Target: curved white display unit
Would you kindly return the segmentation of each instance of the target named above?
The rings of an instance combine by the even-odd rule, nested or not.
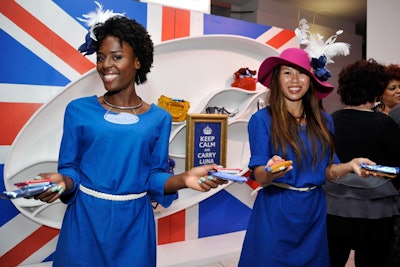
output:
[[[136,88],[138,94],[148,103],[156,103],[159,96],[163,94],[171,97],[182,98],[191,102],[190,113],[203,113],[207,105],[223,106],[229,109],[239,107],[239,113],[228,121],[228,143],[227,166],[246,168],[249,155],[247,140],[247,121],[257,108],[258,99],[265,99],[268,91],[261,85],[257,83],[256,91],[248,91],[231,87],[233,72],[242,67],[257,68],[266,57],[279,55],[277,51],[271,47],[249,38],[231,35],[208,35],[204,36],[177,39],[161,43],[155,46],[154,66],[148,76],[148,82]],[[31,179],[41,172],[56,171],[59,148],[62,132],[63,115],[66,105],[72,100],[80,97],[92,95],[102,95],[105,91],[95,69],[84,75],[78,80],[71,83],[57,96],[39,109],[18,134],[5,161],[4,172],[4,182],[7,190],[15,190],[14,183]],[[43,203],[32,199],[16,199],[12,202],[20,212],[37,222],[55,228],[60,228],[65,206],[60,201],[50,204]],[[187,189],[179,191],[179,197],[168,209],[158,208],[154,211],[156,218],[161,218],[192,206],[231,185],[230,183],[205,193]],[[186,123],[173,123],[170,140],[170,155],[176,162],[175,173],[182,172],[185,167],[185,139]]]

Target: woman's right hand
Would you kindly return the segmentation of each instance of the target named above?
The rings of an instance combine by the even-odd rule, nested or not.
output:
[[[50,173],[41,173],[34,179],[50,179],[53,183],[57,184],[44,192],[34,196],[34,199],[36,199],[40,200],[44,202],[51,203],[55,201],[60,197],[62,193],[66,191],[67,187],[67,185],[64,176],[59,173],[54,172]]]
[[[270,166],[276,163],[284,161],[284,159],[277,155],[275,155],[269,159],[266,165],[267,166],[260,166],[254,169],[254,175],[257,182],[262,186],[266,186],[270,184],[274,179],[283,177],[286,173],[292,170],[293,168],[294,167],[290,166],[283,170],[275,172],[265,171],[266,167]]]

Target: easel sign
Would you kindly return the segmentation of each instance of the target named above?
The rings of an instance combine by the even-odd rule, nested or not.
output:
[[[227,127],[228,115],[222,114],[187,114],[186,127],[186,170],[198,166],[215,163],[219,165],[226,166],[227,136]]]

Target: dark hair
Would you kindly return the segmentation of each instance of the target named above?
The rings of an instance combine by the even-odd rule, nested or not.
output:
[[[341,102],[346,105],[356,106],[370,102],[374,102],[383,92],[388,82],[388,76],[385,70],[385,66],[376,62],[373,58],[368,60],[359,60],[343,68],[339,74],[337,93],[341,96]]]
[[[112,17],[103,24],[99,26],[95,27],[94,31],[97,41],[93,41],[93,45],[97,53],[99,47],[107,36],[113,36],[118,37],[122,45],[123,40],[126,42],[132,47],[135,54],[138,58],[141,66],[136,75],[135,80],[136,84],[140,84],[147,81],[147,73],[149,73],[153,63],[154,46],[149,34],[145,28],[135,20],[124,17]]]
[[[271,140],[276,154],[281,147],[284,157],[287,157],[288,147],[292,147],[295,154],[297,162],[301,164],[302,158],[308,153],[305,153],[305,148],[300,136],[298,122],[288,111],[280,85],[279,74],[280,66],[273,71],[271,80],[270,89],[269,103],[272,120],[271,127]],[[323,114],[321,109],[321,105],[315,93],[314,85],[310,79],[310,87],[307,92],[303,97],[302,101],[304,108],[304,113],[307,125],[306,132],[311,141],[313,154],[313,168],[321,158],[326,154],[330,154],[330,162],[332,162],[334,153],[333,139],[326,123],[326,119]],[[321,151],[318,150],[319,142],[321,146]],[[297,67],[296,70],[303,71],[303,69]]]
[[[395,80],[399,80],[400,82],[400,65],[395,64],[391,64],[386,67],[386,73],[387,71],[389,81]]]

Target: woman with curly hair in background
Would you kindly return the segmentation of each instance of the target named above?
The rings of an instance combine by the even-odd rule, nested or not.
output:
[[[354,258],[356,267],[370,266],[379,267],[384,265],[389,253],[393,236],[394,216],[399,214],[396,199],[400,196],[392,181],[396,180],[377,176],[370,176],[364,179],[359,179],[355,174],[349,174],[342,178],[328,182],[325,187],[328,209],[327,222],[329,250],[332,267],[344,267],[348,259],[350,250],[355,250]],[[388,116],[379,112],[374,112],[372,108],[378,97],[382,95],[389,80],[384,66],[372,59],[368,60],[360,60],[343,68],[339,75],[338,93],[345,108],[332,114],[335,128],[334,142],[337,155],[341,161],[346,161],[355,157],[366,157],[380,165],[393,166],[400,166],[400,127]]]
[[[399,110],[400,98],[400,66],[396,64],[391,64],[386,67],[386,72],[388,76],[389,81],[382,95],[378,99],[377,105],[374,108],[375,111],[379,111],[391,116],[393,115],[393,109],[398,108]],[[394,117],[394,119],[400,127],[400,116]]]

